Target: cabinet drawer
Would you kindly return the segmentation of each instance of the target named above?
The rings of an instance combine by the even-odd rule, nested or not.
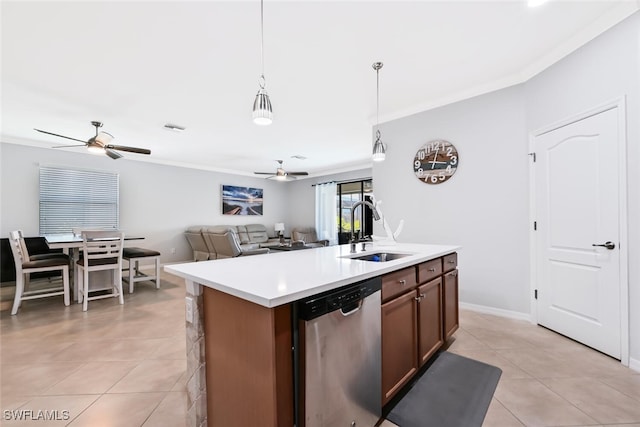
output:
[[[454,269],[457,268],[457,253],[452,253],[454,254],[450,254],[443,257],[443,271],[446,272]]]
[[[418,266],[418,283],[424,283],[437,277],[442,274],[442,258],[438,258],[423,263]]]
[[[409,267],[384,275],[382,278],[382,294],[381,296],[383,301],[387,300],[393,297],[404,293],[416,287],[417,285],[415,267]]]

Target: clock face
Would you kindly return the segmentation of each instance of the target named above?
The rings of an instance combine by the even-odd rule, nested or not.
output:
[[[413,166],[416,177],[425,183],[430,184],[440,184],[447,181],[456,171],[459,164],[459,155],[454,145],[447,141],[443,140],[434,140],[423,145],[416,153]]]

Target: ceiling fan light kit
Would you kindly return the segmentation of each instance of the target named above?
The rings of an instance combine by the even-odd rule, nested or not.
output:
[[[100,144],[94,141],[95,142],[89,142],[87,146],[87,151],[92,154],[101,155],[106,154],[106,151],[104,147]]]
[[[271,102],[265,88],[266,83],[264,75],[264,53],[263,8],[263,0],[261,0],[261,58],[262,72],[260,76],[259,83],[260,88],[259,89],[253,104],[253,120],[256,125],[268,125],[272,123],[273,119],[273,112]]]
[[[371,66],[376,72],[376,138],[374,143],[373,148],[372,158],[374,162],[384,161],[386,156],[386,149],[385,145],[381,142],[381,135],[379,129],[379,71],[383,66],[383,62],[376,62]]]

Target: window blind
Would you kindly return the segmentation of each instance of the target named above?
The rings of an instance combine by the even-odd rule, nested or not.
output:
[[[69,233],[75,228],[119,229],[119,174],[110,172],[75,169],[47,166],[41,166],[39,181],[39,234]]]

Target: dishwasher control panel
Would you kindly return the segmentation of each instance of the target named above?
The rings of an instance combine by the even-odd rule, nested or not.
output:
[[[345,311],[349,311],[353,308],[357,307],[361,300],[381,289],[381,278],[378,277],[370,279],[313,296],[299,301],[299,317],[304,320],[310,320],[330,312],[341,309]]]

